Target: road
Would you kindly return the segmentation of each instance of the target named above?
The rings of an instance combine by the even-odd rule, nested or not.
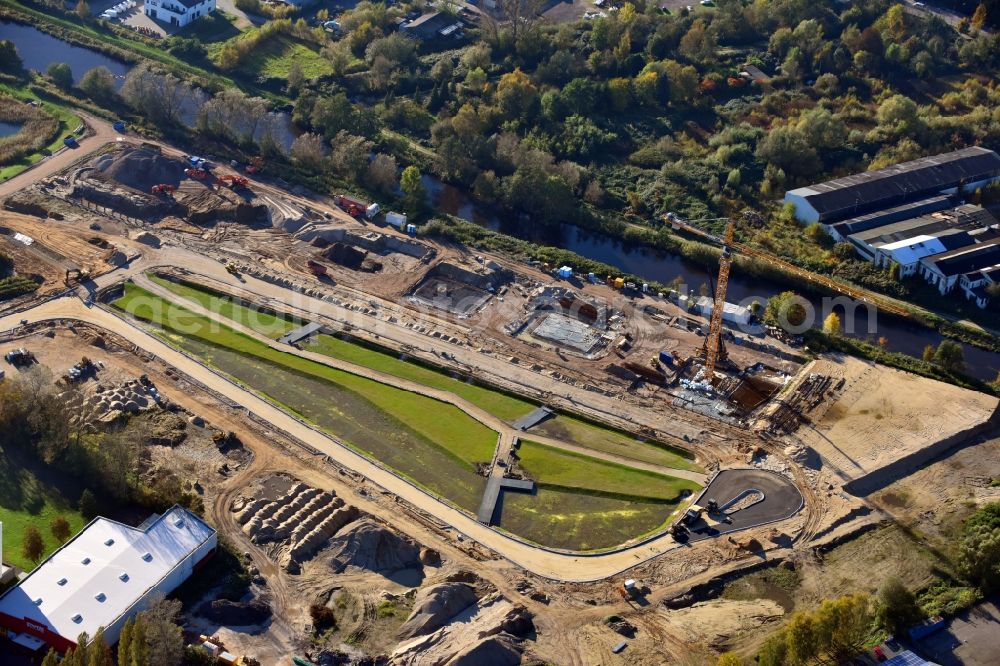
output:
[[[669,535],[662,535],[639,545],[614,552],[591,555],[577,555],[549,551],[514,539],[481,524],[471,516],[441,502],[417,487],[351,450],[251,392],[235,384],[132,324],[99,307],[88,308],[76,296],[66,296],[46,302],[24,312],[0,318],[0,330],[14,329],[23,317],[30,321],[73,320],[87,323],[117,335],[203,385],[244,407],[270,426],[282,431],[325,454],[337,463],[360,474],[420,510],[432,516],[526,570],[552,580],[572,582],[589,582],[603,580],[679,546]]]
[[[87,136],[80,140],[78,148],[63,148],[34,166],[12,178],[0,184],[0,198],[8,196],[30,185],[36,181],[50,176],[64,169],[75,161],[98,149],[108,143],[114,141],[121,136],[112,128],[111,124],[97,119],[85,113],[78,113],[91,131]]]
[[[437,389],[322,354],[300,349],[281,343],[254,330],[206,308],[195,302],[181,297],[149,279],[145,273],[137,273],[132,280],[144,289],[169,301],[178,302],[191,311],[233,329],[274,349],[408,391],[451,404],[501,435],[499,459],[507,459],[512,440],[525,434],[516,430],[503,420],[451,392]],[[582,447],[559,439],[532,434],[527,438],[552,447],[639,469],[690,480],[703,485],[707,479],[706,474],[648,463],[626,457]]]

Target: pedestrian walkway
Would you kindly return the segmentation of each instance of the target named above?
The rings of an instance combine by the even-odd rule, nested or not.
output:
[[[499,476],[491,476],[487,484],[477,515],[478,521],[488,526],[494,524],[495,514],[501,491],[513,491],[533,493],[535,489],[535,483],[531,480],[512,479]]]

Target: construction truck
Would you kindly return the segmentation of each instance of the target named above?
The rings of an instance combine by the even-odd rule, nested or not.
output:
[[[334,203],[343,210],[353,217],[361,217],[365,214],[367,207],[364,203],[355,200],[343,195],[336,195],[334,198]]]
[[[245,168],[246,173],[254,174],[262,170],[264,163],[264,159],[259,156],[254,156],[249,162]]]
[[[235,175],[224,175],[217,178],[217,183],[220,185],[226,185],[232,189],[243,188],[247,188],[249,185],[249,180],[243,176]]]
[[[325,276],[327,273],[327,269],[324,265],[312,260],[307,260],[307,269],[314,275],[318,277]]]
[[[154,194],[173,195],[171,194],[177,190],[176,186],[169,184],[158,184],[151,187],[151,193]]]
[[[702,507],[697,505],[692,505],[685,513],[682,518],[681,521],[684,525],[689,527],[698,521],[706,510]]]
[[[74,282],[79,282],[88,278],[90,273],[77,269],[66,269],[64,280],[66,286],[70,286]]]

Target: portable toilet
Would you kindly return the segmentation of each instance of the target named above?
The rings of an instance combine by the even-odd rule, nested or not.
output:
[[[619,290],[624,288],[625,284],[625,280],[621,277],[617,277],[614,281],[614,288]]]
[[[411,236],[415,236],[416,234],[416,225],[412,224],[407,224],[406,227],[406,233]]]
[[[591,283],[597,283],[598,281],[595,275],[595,273],[589,271],[588,276],[588,281]]]
[[[648,293],[649,291],[649,287],[648,283],[642,283],[641,288],[642,293]]]
[[[372,219],[380,213],[380,207],[378,203],[372,203],[366,208],[365,215],[368,220]]]
[[[573,271],[571,267],[567,266],[563,266],[558,269],[558,275],[560,278],[567,279],[573,277]]]

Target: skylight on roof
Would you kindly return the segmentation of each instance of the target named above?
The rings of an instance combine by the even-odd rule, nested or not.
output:
[[[103,602],[107,599],[106,595],[102,592],[101,592],[96,595],[95,594],[95,599],[99,602]]]
[[[150,562],[152,559],[152,555],[150,552],[146,552],[142,557],[143,561]]]
[[[115,540],[110,538],[104,542],[104,545],[109,546],[109,547],[113,545]]]
[[[130,579],[127,573],[123,572],[119,577],[119,578],[122,582],[126,582]]]
[[[85,566],[90,564],[91,562],[91,558],[87,557],[86,557],[81,560],[81,564]]]
[[[41,597],[38,598],[33,601],[34,605],[39,606],[41,605],[43,600],[42,599]]]
[[[57,580],[57,584],[61,586],[65,586],[67,583],[68,582],[66,578],[61,578],[58,582]]]
[[[78,614],[76,614],[71,618],[73,622],[78,624],[82,622],[82,615]]]

